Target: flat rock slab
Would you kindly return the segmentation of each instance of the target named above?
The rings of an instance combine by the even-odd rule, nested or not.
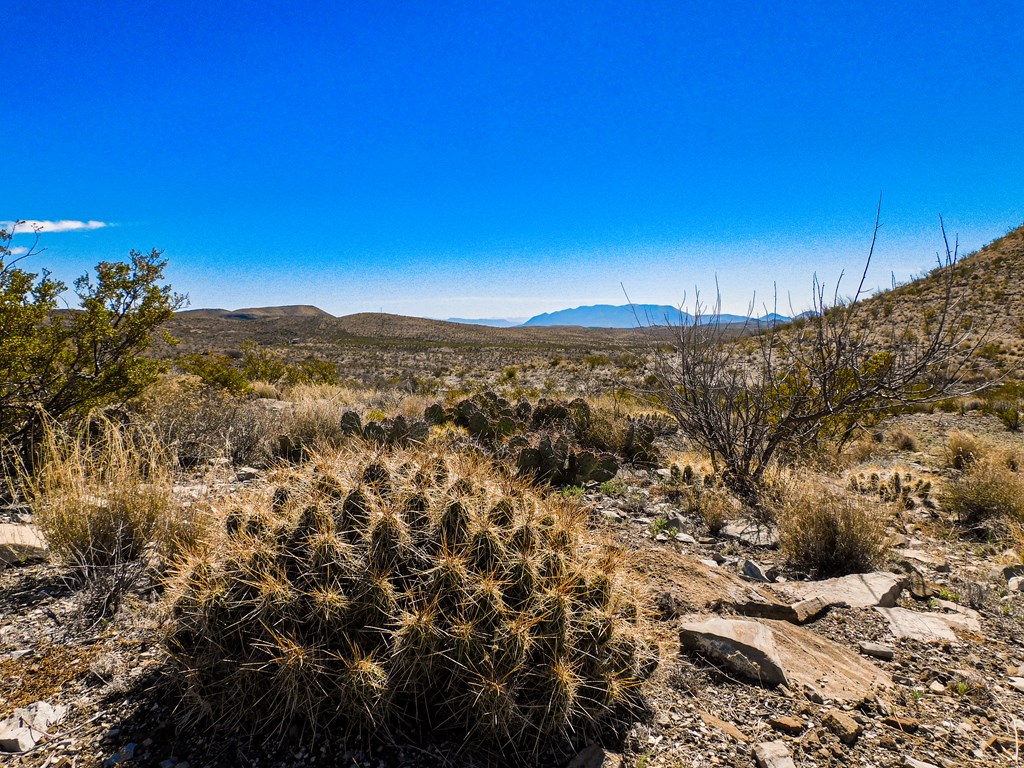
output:
[[[753,547],[774,548],[778,546],[779,541],[777,528],[770,526],[766,526],[748,522],[733,522],[727,524],[721,529],[720,534],[728,538],[733,538]]]
[[[924,613],[896,607],[885,608],[880,607],[875,609],[886,618],[894,635],[899,638],[913,639],[924,642],[957,642],[957,637],[953,629],[981,634],[981,625],[976,617],[960,614]]]
[[[874,696],[877,691],[891,687],[894,683],[889,675],[866,658],[808,629],[783,621],[761,621],[772,630],[776,651],[792,687],[816,689],[825,698],[838,703],[858,703]]]
[[[830,606],[827,602],[819,597],[816,597],[790,604],[750,600],[733,604],[734,609],[740,614],[749,617],[784,620],[792,623],[803,624],[816,618],[826,611]]]
[[[703,655],[720,663],[745,678],[770,686],[790,683],[777,653],[771,629],[763,624],[753,621],[713,617],[702,621],[698,620],[684,621],[680,627],[680,643],[684,650]]]
[[[52,724],[60,720],[66,712],[66,707],[62,706],[55,707],[44,701],[38,701],[24,708],[16,709],[13,715],[0,722],[0,751],[12,753],[23,752],[32,748],[43,738],[48,735],[47,731]]]
[[[895,605],[902,589],[903,579],[898,575],[887,572],[874,572],[865,574],[856,574],[813,582],[791,582],[778,589],[798,600],[808,600],[817,598],[832,606],[844,606],[852,608],[891,607]]]
[[[680,642],[684,650],[698,653],[747,678],[765,685],[786,684],[789,688],[815,690],[825,699],[840,703],[858,703],[872,697],[880,690],[893,686],[891,677],[867,659],[809,630],[794,625],[784,620],[742,620],[717,617],[701,620],[697,617],[691,617],[680,626]]]
[[[28,524],[6,524],[0,524],[0,567],[16,564],[21,564],[46,559],[46,545],[39,531],[35,526]]]

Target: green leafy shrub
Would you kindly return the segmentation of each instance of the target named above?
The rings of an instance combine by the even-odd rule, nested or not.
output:
[[[242,371],[234,366],[234,362],[230,356],[223,354],[210,352],[205,354],[192,354],[180,356],[177,360],[177,364],[184,372],[196,376],[207,386],[217,388],[236,396],[248,394],[253,389],[250,381]]]
[[[24,460],[32,464],[31,445],[41,444],[44,420],[62,421],[83,417],[95,407],[121,403],[141,392],[159,376],[161,363],[141,356],[151,346],[153,331],[187,300],[160,283],[167,262],[157,250],[145,254],[132,250],[126,262],[101,262],[96,266],[94,278],[86,274],[73,282],[79,302],[79,312],[58,312],[59,298],[67,287],[47,272],[31,273],[18,266],[27,258],[38,253],[34,246],[19,257],[10,248],[14,232],[0,229],[0,437],[14,443]]]
[[[468,748],[489,747],[506,761],[527,763],[548,747],[560,752],[599,737],[631,717],[640,704],[639,686],[657,666],[656,650],[637,633],[637,607],[620,586],[615,554],[587,544],[579,507],[569,500],[539,497],[526,486],[499,475],[482,459],[430,449],[381,453],[376,447],[358,446],[353,451],[315,456],[310,466],[294,470],[273,493],[257,501],[243,499],[227,518],[224,539],[209,555],[193,559],[180,571],[168,648],[186,679],[192,700],[220,726],[260,729],[303,720],[313,728],[346,728],[365,737],[384,729],[403,738],[446,737]]]

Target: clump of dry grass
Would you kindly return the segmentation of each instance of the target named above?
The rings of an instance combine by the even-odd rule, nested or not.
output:
[[[547,747],[561,748],[613,728],[639,703],[639,685],[655,670],[656,652],[637,632],[638,607],[620,582],[617,553],[587,539],[582,512],[571,500],[543,496],[501,473],[479,456],[435,448],[388,450],[353,442],[346,449],[313,455],[307,465],[280,471],[278,487],[259,499],[243,498],[227,516],[222,542],[185,565],[178,580],[169,649],[185,675],[193,700],[221,726],[264,729],[304,722],[315,728],[345,727],[365,735],[385,729],[413,738],[418,733],[446,736],[469,746],[495,748],[505,760],[528,761]]]
[[[101,416],[94,416],[74,435],[61,435],[51,426],[45,432],[42,465],[37,475],[28,480],[33,506],[33,516],[52,551],[98,590],[101,615],[115,611],[121,597],[145,568],[147,555],[169,560],[190,548],[202,537],[206,520],[199,506],[179,506],[173,491],[173,463],[151,432],[128,428]]]
[[[1024,526],[1024,476],[1008,467],[1004,456],[996,456],[970,462],[963,473],[948,485],[941,499],[945,508],[956,515],[958,524],[969,531],[985,535],[1003,536]]]
[[[893,444],[897,450],[915,452],[919,450],[919,442],[917,436],[912,432],[902,429],[895,429],[890,436]]]
[[[791,566],[822,578],[874,570],[884,561],[888,551],[886,528],[891,516],[891,507],[876,500],[844,492],[819,476],[799,477],[789,473],[775,484],[766,502],[778,524],[781,548]]]
[[[944,462],[947,467],[963,471],[974,462],[985,457],[989,451],[989,446],[973,434],[960,430],[954,430],[949,433],[944,452]]]

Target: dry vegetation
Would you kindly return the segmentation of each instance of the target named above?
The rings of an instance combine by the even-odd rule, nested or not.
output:
[[[793,432],[757,466],[757,494],[740,494],[715,448],[666,417],[675,405],[655,374],[669,335],[578,329],[489,329],[381,315],[229,318],[184,313],[171,326],[184,345],[161,355],[202,355],[239,375],[231,380],[173,370],[125,408],[87,420],[79,432],[48,431],[41,470],[23,481],[20,511],[44,532],[51,563],[4,571],[0,592],[1,650],[39,630],[22,606],[60,594],[60,630],[75,652],[40,643],[36,668],[53,683],[29,682],[12,657],[0,658],[0,718],[36,695],[96,701],[95,687],[139,715],[135,727],[155,733],[148,760],[156,765],[174,749],[198,763],[315,762],[306,746],[332,738],[329,758],[439,764],[478,760],[555,765],[592,740],[624,753],[628,765],[682,766],[710,749],[716,761],[749,764],[747,753],[721,747],[718,730],[681,730],[695,707],[742,719],[715,695],[734,697],[755,712],[765,698],[698,661],[679,658],[676,619],[682,611],[723,612],[723,595],[760,586],[734,575],[739,564],[757,557],[791,582],[906,567],[925,596],[977,610],[1001,645],[978,642],[977,672],[1018,663],[1021,596],[986,571],[1021,564],[1024,523],[1024,443],[1009,414],[1022,408],[1014,366],[1024,348],[1020,284],[1024,231],[1018,229],[962,263],[966,298],[998,344],[969,365],[971,385],[990,381],[995,389],[937,403],[869,409],[850,420]],[[939,728],[949,717],[981,719],[993,734],[1002,723],[993,713],[1006,690],[971,682],[961,699],[928,707],[924,677],[891,698],[861,705],[856,715],[871,723],[883,705]],[[866,301],[864,317],[925,334],[938,275]],[[818,745],[801,738],[788,742],[808,765],[899,764],[901,748],[844,745],[821,727]],[[863,637],[888,639],[877,619],[839,608],[812,629],[851,649]],[[898,644],[897,677],[919,676],[934,647]],[[777,533],[778,550],[726,537],[731,523]],[[776,696],[773,705],[813,722],[826,720],[818,703]],[[159,672],[157,681],[104,671],[104,654]],[[915,750],[939,749],[951,765],[968,753],[954,738],[941,745],[924,730]],[[950,555],[945,571],[905,564],[929,546]],[[765,347],[721,336],[715,342],[741,358]],[[776,737],[765,718],[743,721],[765,739]],[[793,382],[780,376],[775,392],[790,396]],[[760,417],[778,418],[769,397]],[[1006,752],[973,758],[991,765]],[[93,756],[109,750],[97,735]],[[82,710],[75,728],[92,723]]]

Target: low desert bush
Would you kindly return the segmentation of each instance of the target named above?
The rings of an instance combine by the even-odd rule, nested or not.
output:
[[[897,429],[892,432],[891,437],[893,444],[897,450],[915,452],[919,450],[919,445],[917,437],[912,433],[902,429]]]
[[[1005,462],[993,458],[972,462],[960,476],[949,484],[941,499],[946,509],[956,515],[958,524],[974,533],[1005,535],[1015,527],[1024,524],[1024,476],[1007,466]]]
[[[76,434],[60,435],[51,428],[46,431],[42,467],[29,481],[34,517],[50,548],[62,561],[76,569],[84,580],[96,587],[101,597],[100,615],[116,611],[120,598],[142,572],[148,555],[168,560],[189,549],[202,537],[206,519],[197,507],[181,507],[175,502],[172,463],[152,433],[125,427],[101,416],[92,416]]]
[[[985,458],[987,446],[973,434],[960,430],[954,430],[949,433],[944,453],[945,466],[963,471],[976,460]]]
[[[183,468],[189,469],[201,466],[213,460],[226,458],[234,465],[264,465],[271,457],[271,440],[281,420],[260,404],[236,397],[221,389],[208,387],[198,378],[191,375],[165,378],[144,394],[136,404],[139,420],[152,428],[158,440]]]
[[[431,449],[383,451],[368,444],[353,444],[344,451],[320,454],[279,477],[279,486],[258,499],[242,499],[226,519],[223,542],[185,565],[178,581],[168,645],[198,709],[221,727],[263,730],[303,723],[311,728],[340,728],[368,737],[383,731],[409,739],[448,738],[467,748],[491,748],[506,761],[526,763],[548,748],[558,751],[584,744],[627,720],[640,704],[639,687],[655,670],[658,652],[638,633],[638,607],[621,584],[618,552],[588,541],[578,503],[542,495],[501,474],[482,458]]]
[[[767,504],[771,506],[779,528],[780,546],[790,565],[799,570],[822,578],[871,571],[883,562],[888,551],[886,528],[891,507],[876,500],[847,493],[830,485],[822,477],[800,478],[790,475],[781,478],[773,487]]]

